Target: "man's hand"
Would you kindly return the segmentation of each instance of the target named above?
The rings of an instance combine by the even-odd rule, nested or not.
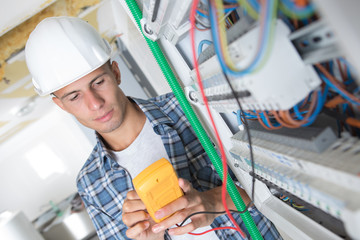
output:
[[[186,195],[179,198],[171,203],[160,209],[155,214],[156,219],[160,219],[166,216],[172,215],[160,223],[153,226],[152,231],[157,232],[162,231],[178,223],[181,223],[186,217],[195,212],[208,211],[216,212],[225,211],[221,199],[221,187],[218,187],[205,192],[199,192],[193,188],[189,182],[180,178],[178,183]],[[192,231],[200,227],[209,226],[218,215],[212,214],[198,214],[190,218],[192,222],[181,227],[172,228],[167,232],[171,235],[181,235]],[[227,197],[229,207],[234,209],[234,205],[228,196]],[[245,191],[240,194],[247,198],[246,202],[250,201]]]
[[[150,215],[146,212],[146,208],[144,204],[140,199],[138,195],[135,191],[129,191],[123,205],[123,210],[122,219],[124,223],[128,228],[126,232],[127,237],[132,239],[143,240],[151,240],[164,239],[164,230],[154,233],[151,229],[155,222],[151,219]]]
[[[189,182],[184,179],[179,178],[179,185],[186,194],[176,200],[155,212],[155,218],[160,219],[166,216],[171,216],[152,227],[153,232],[160,232],[178,223],[180,223],[188,216],[193,213],[202,211],[221,212],[225,210],[221,198],[221,187],[218,187],[205,192],[200,192],[194,189]],[[192,222],[181,227],[176,227],[168,230],[169,235],[181,235],[192,231],[198,228],[210,225],[219,214],[198,214],[190,218]],[[249,204],[250,199],[244,190],[238,187],[238,189],[243,199],[245,204]],[[229,209],[236,209],[229,195],[227,193],[226,200]]]

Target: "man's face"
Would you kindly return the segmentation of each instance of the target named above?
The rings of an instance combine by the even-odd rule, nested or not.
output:
[[[116,62],[113,62],[112,65],[106,64],[85,76],[63,88],[53,93],[57,96],[52,99],[59,107],[76,117],[79,122],[85,126],[95,130],[99,133],[109,133],[115,130],[120,126],[124,119],[127,105],[129,101],[118,86],[120,83],[120,72]]]

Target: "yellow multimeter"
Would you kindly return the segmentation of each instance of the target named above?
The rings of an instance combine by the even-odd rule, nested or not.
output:
[[[148,212],[155,222],[158,223],[165,219],[166,217],[160,219],[156,219],[154,215],[156,211],[175,200],[183,195],[182,189],[179,187],[177,175],[169,161],[164,158],[162,158],[149,166],[139,174],[133,179],[133,184],[137,193],[141,199],[144,203]]]

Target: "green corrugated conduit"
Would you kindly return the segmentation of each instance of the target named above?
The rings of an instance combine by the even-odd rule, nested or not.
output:
[[[190,104],[187,100],[185,95],[182,89],[170,67],[157,42],[152,41],[143,35],[150,49],[162,71],[179,103],[193,128],[198,138],[213,164],[216,170],[221,177],[223,176],[222,162],[207,134],[202,126]],[[246,207],[234,183],[228,174],[227,190],[236,207],[240,211],[244,210]],[[249,212],[247,211],[241,215],[244,223],[249,232],[252,239],[263,239],[254,222]],[[126,0],[127,5],[131,12],[140,30],[141,28],[140,21],[142,18],[142,14],[135,0]]]

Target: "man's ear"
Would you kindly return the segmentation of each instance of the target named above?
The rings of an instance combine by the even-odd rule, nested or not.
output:
[[[53,102],[57,105],[62,109],[65,111],[67,111],[64,106],[61,100],[58,98],[54,96],[55,97],[52,97]]]
[[[113,73],[114,74],[118,85],[121,83],[121,74],[120,70],[118,66],[118,63],[115,61],[114,60],[111,64],[111,68]]]

